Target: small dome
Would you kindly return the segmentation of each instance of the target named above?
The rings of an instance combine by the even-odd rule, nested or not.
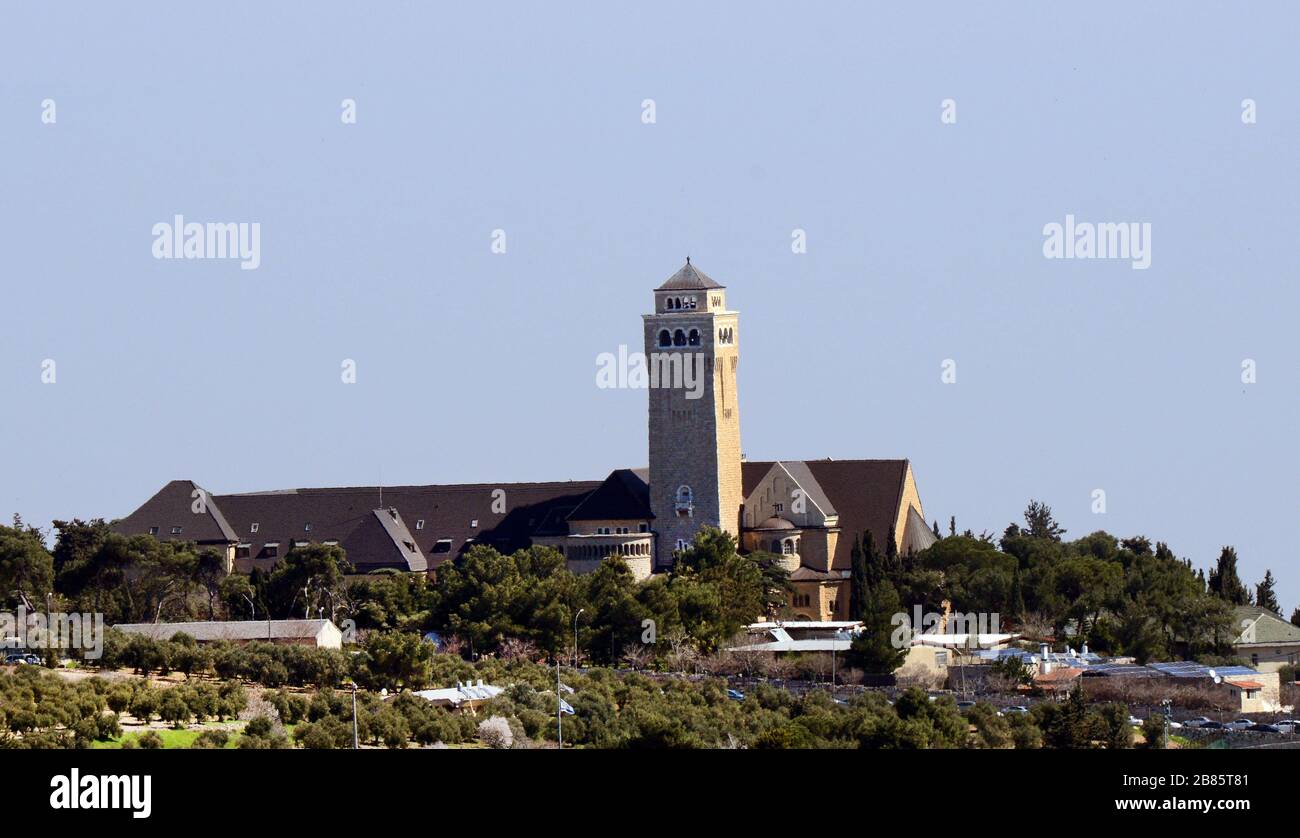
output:
[[[791,522],[781,517],[773,516],[760,523],[757,529],[768,530],[792,530],[796,529],[795,525]]]

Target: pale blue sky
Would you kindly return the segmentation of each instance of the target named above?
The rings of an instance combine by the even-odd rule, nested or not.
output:
[[[170,478],[192,478],[215,492],[321,485],[595,478],[646,461],[645,392],[596,389],[595,356],[638,341],[652,290],[691,254],[740,312],[742,447],[751,459],[910,457],[929,518],[999,533],[1034,496],[1051,504],[1072,538],[1097,529],[1164,540],[1202,567],[1233,543],[1251,585],[1271,566],[1287,613],[1300,597],[1293,529],[1297,510],[1297,222],[1300,218],[1300,14],[1292,4],[1255,4],[1253,13],[1175,3],[1088,3],[1072,15],[1047,4],[617,4],[589,4],[561,13],[554,4],[132,4],[128,9],[91,3],[8,5],[0,31],[1,439],[0,510],[43,524],[56,517],[124,516]],[[152,259],[150,227],[178,212],[191,220],[261,222],[261,267]],[[1041,228],[1070,212],[1081,220],[1151,222],[1153,264],[1044,260]],[[357,359],[358,384],[340,384],[341,359]],[[940,124],[940,101],[956,99],[958,124]],[[340,123],[341,99],[357,100],[358,124]],[[1258,101],[1258,125],[1241,123],[1244,97]],[[492,229],[507,230],[508,253],[489,252]],[[58,384],[41,384],[42,359],[56,359]],[[658,124],[640,122],[642,99],[656,99]],[[807,230],[808,253],[791,254],[792,229]],[[957,360],[957,384],[939,383],[944,358]],[[1258,384],[1241,384],[1244,358],[1257,360]],[[1089,512],[1094,488],[1107,491],[1107,514]],[[44,98],[57,101],[57,124],[40,123]]]

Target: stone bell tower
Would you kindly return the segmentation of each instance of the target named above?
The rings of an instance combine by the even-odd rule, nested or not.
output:
[[[690,542],[703,525],[715,526],[739,537],[743,499],[737,382],[738,348],[738,313],[726,309],[725,288],[692,266],[688,258],[685,266],[654,291],[654,313],[643,315],[646,360],[651,375],[648,418],[649,438],[650,502],[655,519],[656,569],[670,568],[675,550]]]

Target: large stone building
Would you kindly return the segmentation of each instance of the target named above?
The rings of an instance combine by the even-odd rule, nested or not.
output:
[[[738,313],[727,308],[726,290],[686,260],[687,264],[654,291],[654,312],[643,316],[645,359],[648,369],[648,468],[616,469],[604,481],[298,489],[214,496],[189,480],[174,480],[115,527],[119,532],[190,541],[225,552],[229,567],[242,572],[271,567],[293,547],[319,542],[341,545],[359,573],[388,568],[425,573],[477,543],[509,552],[535,543],[556,548],[576,572],[589,571],[610,554],[621,555],[639,578],[671,568],[674,556],[705,525],[733,533],[743,550],[776,552],[792,575],[791,613],[800,619],[823,620],[845,617],[852,541],[869,530],[879,545],[891,536],[900,552],[925,549],[935,538],[925,519],[910,463],[906,460],[746,461],[741,453],[738,384],[740,333]]]

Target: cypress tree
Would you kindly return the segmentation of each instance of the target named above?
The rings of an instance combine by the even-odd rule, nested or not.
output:
[[[859,539],[855,534],[855,538],[851,553],[851,565],[849,619],[854,620],[864,620],[868,606],[869,588],[867,576],[866,559]]]
[[[1272,612],[1280,615],[1281,607],[1274,592],[1275,580],[1270,570],[1266,568],[1266,575],[1256,588],[1255,604]]]

